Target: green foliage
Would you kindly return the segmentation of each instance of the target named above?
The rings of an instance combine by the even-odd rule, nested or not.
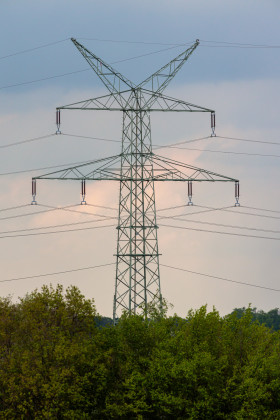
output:
[[[258,312],[256,308],[252,308],[252,319],[253,321],[257,321],[261,324],[263,324],[270,328],[271,328],[276,331],[280,330],[280,313],[278,308],[273,309],[267,312],[267,313],[261,310],[259,311]],[[243,315],[246,310],[246,308],[242,307],[244,308],[237,308],[232,312],[236,313],[239,318],[243,316]]]
[[[40,290],[27,295],[15,305],[9,298],[0,299],[0,418],[8,419],[209,419],[280,419],[280,334],[254,321],[255,311],[250,308],[221,317],[215,309],[209,312],[205,306],[195,311],[190,311],[185,319],[167,316],[167,305],[164,301],[160,312],[153,304],[148,307],[147,316],[124,314],[115,328],[105,319],[105,326],[97,315],[93,301],[86,300],[77,288],[72,287],[63,292],[62,285],[55,288],[45,286]]]

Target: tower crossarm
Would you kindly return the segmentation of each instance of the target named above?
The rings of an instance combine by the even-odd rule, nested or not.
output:
[[[79,51],[80,52],[97,75],[110,92],[116,96],[116,100],[122,105],[122,98],[121,91],[128,88],[130,89],[134,88],[134,84],[128,79],[118,72],[111,66],[104,61],[86,48],[75,39],[71,37],[71,40]]]
[[[109,157],[88,162],[63,169],[34,177],[33,176],[33,180],[43,179],[66,180],[115,180],[120,181],[120,165],[121,155],[117,155]]]
[[[139,88],[146,88],[151,91],[155,93],[161,93],[165,89],[194,51],[199,45],[199,40],[196,41],[191,47],[187,49],[172,60],[164,66],[150,76],[137,86]],[[153,98],[150,98],[148,103],[150,106],[153,102]]]
[[[153,165],[153,171],[149,171],[149,165],[147,165],[147,173],[131,177],[130,172],[121,171],[121,164],[122,154],[110,157],[88,162],[42,175],[33,178],[34,180],[43,179],[70,180],[82,180],[101,181],[103,180],[118,181],[150,182],[155,181],[194,181],[201,182],[205,181],[216,182],[238,182],[238,180],[233,178],[171,159],[150,153],[139,153],[138,158],[148,159],[150,165]],[[126,153],[126,159],[128,160],[133,157],[133,154]]]
[[[57,110],[67,109],[78,110],[98,110],[117,111],[121,111],[126,110],[128,107],[129,109],[128,102],[131,90],[128,90],[120,92],[122,99],[122,106],[120,103],[115,94],[104,95],[99,97],[93,98],[57,107]]]
[[[178,99],[176,99],[161,93],[155,93],[146,89],[142,88],[141,91],[145,103],[144,110],[149,112],[156,111],[162,111],[166,112],[170,111],[179,112],[205,112],[214,113],[215,111],[211,109]]]
[[[145,89],[141,89],[141,100],[147,103],[152,96],[153,102],[153,106],[141,106],[140,110],[145,112],[160,111],[166,112],[170,111],[177,112],[207,112],[211,113],[215,112],[214,110],[197,105],[159,93],[156,94]],[[88,110],[124,111],[129,112],[139,111],[139,105],[136,109],[135,103],[130,100],[131,90],[121,91],[122,98],[125,100],[121,108],[117,102],[114,94],[111,94],[89,99],[66,105],[57,107],[57,109]]]
[[[151,160],[153,163],[154,181],[194,181],[201,182],[205,181],[212,182],[238,182],[238,180],[230,177],[226,176],[204,169],[200,168],[178,161],[158,155],[153,154]]]

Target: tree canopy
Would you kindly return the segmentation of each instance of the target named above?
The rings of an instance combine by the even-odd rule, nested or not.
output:
[[[0,298],[0,418],[9,419],[211,419],[280,419],[280,333],[254,321],[254,311],[250,308],[221,317],[215,309],[209,312],[205,306],[195,311],[191,310],[184,319],[177,316],[168,317],[166,313],[160,313],[151,306],[147,320],[144,316],[124,314],[114,328],[109,321],[103,329],[93,301],[86,299],[76,287],[70,287],[64,292],[62,286],[44,286],[40,291],[36,290],[15,303],[9,298]]]

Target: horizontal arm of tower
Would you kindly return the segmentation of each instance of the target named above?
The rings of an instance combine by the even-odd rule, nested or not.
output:
[[[204,181],[213,182],[238,182],[237,179],[226,176],[207,170],[200,168],[178,161],[161,156],[153,154],[151,160],[153,164],[154,181],[189,181],[206,182]]]
[[[110,92],[115,95],[117,101],[121,104],[122,100],[121,91],[128,88],[130,89],[134,87],[134,84],[128,79],[114,69],[109,64],[105,63],[102,59],[98,57],[73,38],[70,38],[76,47],[86,60],[90,66]]]
[[[107,110],[122,111],[126,108],[131,90],[121,91],[122,99],[122,106],[116,98],[115,94],[104,95],[99,97],[89,99],[77,102],[62,106],[57,107],[58,110],[66,109],[79,110]]]
[[[155,94],[152,92],[145,89],[141,89],[141,101],[137,105],[133,102],[129,100],[131,91],[123,91],[122,95],[125,100],[124,106],[120,107],[113,94],[97,97],[63,106],[57,107],[60,110],[64,109],[81,110],[98,110],[136,112],[159,112],[157,111],[166,112],[206,112],[213,113],[214,110],[197,105],[161,94]],[[153,97],[153,107],[144,104],[149,102],[149,97]],[[144,102],[142,107],[142,102]]]
[[[73,180],[112,181],[132,182],[171,181],[179,181],[184,182],[189,181],[206,182],[237,182],[237,179],[232,178],[174,160],[150,153],[142,154],[138,153],[137,156],[142,156],[145,161],[143,175],[135,173],[133,176],[129,175],[131,166],[129,163],[131,154],[119,155],[93,161],[82,164],[35,177],[33,179]],[[121,159],[125,157],[125,161],[122,165]]]
[[[33,177],[33,179],[43,179],[66,180],[120,180],[120,171],[119,167],[121,158],[121,154],[113,156],[88,162],[78,165],[74,166],[64,169]],[[114,168],[116,164],[118,167]]]
[[[178,99],[159,93],[154,93],[150,91],[145,89],[141,89],[141,93],[144,100],[143,110],[151,112],[154,111],[158,111],[171,112],[169,111],[178,112],[208,112],[212,113],[215,112],[214,110],[187,102],[183,100]],[[150,100],[149,102],[149,97],[151,97],[153,101],[152,102],[152,106]]]

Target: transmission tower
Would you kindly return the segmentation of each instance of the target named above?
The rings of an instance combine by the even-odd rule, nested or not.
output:
[[[152,302],[161,308],[161,294],[159,264],[159,257],[154,182],[178,181],[188,183],[188,205],[192,205],[192,182],[234,182],[235,186],[236,206],[239,199],[239,184],[238,180],[167,158],[153,153],[152,149],[150,113],[155,111],[166,112],[206,112],[211,114],[212,135],[215,135],[215,111],[164,95],[163,92],[168,85],[199,44],[198,40],[190,47],[137,86],[78,42],[72,38],[73,43],[109,91],[107,95],[63,106],[57,107],[56,113],[57,133],[60,134],[60,110],[93,110],[121,111],[123,115],[122,138],[122,148],[120,154],[60,170],[32,178],[32,204],[36,204],[36,179],[80,180],[82,185],[82,204],[86,204],[85,197],[85,182],[89,180],[100,181],[105,180],[118,181],[120,186],[119,199],[119,209],[117,230],[118,234],[117,243],[115,288],[113,310],[113,318],[115,324],[124,310],[134,314],[141,308],[146,315],[148,303]]]

